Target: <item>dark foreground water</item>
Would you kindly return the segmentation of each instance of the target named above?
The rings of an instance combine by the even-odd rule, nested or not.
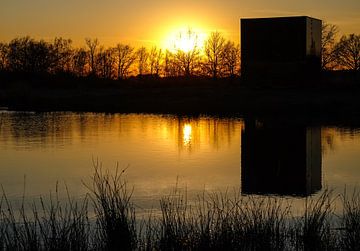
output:
[[[56,182],[62,186],[66,185],[74,196],[83,196],[87,191],[83,183],[89,184],[93,169],[93,162],[101,162],[104,169],[114,171],[117,165],[121,169],[126,169],[124,176],[128,181],[130,187],[134,187],[133,201],[142,209],[158,207],[158,199],[163,195],[167,194],[176,186],[186,189],[189,197],[206,191],[222,191],[238,189],[244,194],[259,194],[301,198],[319,193],[326,188],[334,189],[337,194],[345,189],[352,190],[360,180],[360,138],[359,129],[322,125],[305,125],[284,120],[275,120],[269,121],[251,118],[184,117],[161,115],[73,113],[26,113],[2,111],[0,115],[0,181],[11,201],[21,198],[25,185],[26,197],[31,198],[49,194],[50,190],[54,191]]]

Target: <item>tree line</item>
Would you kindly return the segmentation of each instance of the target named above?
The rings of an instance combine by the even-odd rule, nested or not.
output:
[[[164,50],[155,46],[149,49],[145,47],[136,48],[128,44],[119,43],[116,46],[107,48],[100,44],[99,39],[85,38],[85,47],[74,48],[71,39],[56,38],[51,42],[47,42],[43,40],[36,40],[27,36],[13,39],[8,43],[0,43],[0,70],[5,71],[25,73],[47,73],[51,74],[68,73],[77,76],[92,76],[107,79],[125,79],[131,76],[146,75],[165,77],[190,76],[210,76],[214,78],[226,77],[240,74],[240,49],[239,45],[227,40],[218,32],[212,32],[202,48],[198,44],[195,33],[190,30],[184,35],[191,39],[195,40],[194,46],[190,50],[184,51],[179,48],[174,48],[174,50]]]
[[[27,36],[13,39],[8,43],[0,42],[0,71],[6,71],[20,73],[39,73],[58,74],[65,73],[77,76],[92,76],[107,79],[125,79],[131,76],[145,76],[173,77],[184,76],[203,76],[218,78],[240,75],[240,45],[225,39],[221,33],[217,32],[211,33],[201,49],[197,42],[196,34],[190,30],[184,35],[195,41],[192,49],[185,51],[175,47],[171,50],[164,50],[155,46],[149,49],[145,47],[136,48],[128,44],[120,43],[113,47],[105,47],[101,45],[98,39],[85,38],[85,47],[74,47],[71,39],[55,38],[51,43],[43,40],[36,40]],[[360,35],[352,34],[343,36],[337,40],[338,29],[335,25],[324,23],[322,33],[322,68],[326,70],[342,69],[347,70],[360,70]]]

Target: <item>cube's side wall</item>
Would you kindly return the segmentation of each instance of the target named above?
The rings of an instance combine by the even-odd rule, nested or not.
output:
[[[322,25],[322,21],[317,19],[310,18],[306,18],[306,28],[307,32],[306,37],[306,55],[309,56],[315,56],[321,58],[321,41]]]
[[[322,25],[322,21],[317,19],[310,18],[306,18],[306,54],[308,62],[307,62],[309,69],[310,72],[314,72],[315,73],[320,71],[321,69],[321,47]]]

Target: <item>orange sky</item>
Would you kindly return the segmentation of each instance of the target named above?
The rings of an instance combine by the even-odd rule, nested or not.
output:
[[[305,0],[300,1],[296,0],[230,0],[226,1],[204,0],[185,0],[181,1],[159,0],[134,0],[130,1],[118,0],[8,0],[0,0],[0,41],[8,41],[15,37],[29,35],[35,38],[53,39],[56,35],[72,39],[75,45],[82,45],[85,37],[98,38],[103,45],[112,46],[119,42],[125,42],[137,46],[164,45],[164,41],[179,30],[189,27],[200,33],[208,33],[215,30],[220,31],[228,38],[237,42],[239,41],[239,19],[243,17],[259,17],[297,15],[307,15],[319,18],[338,25],[342,33],[360,33],[360,0],[319,0],[315,1]]]

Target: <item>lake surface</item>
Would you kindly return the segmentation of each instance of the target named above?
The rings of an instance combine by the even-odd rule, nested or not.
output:
[[[245,118],[190,117],[162,115],[81,113],[27,113],[2,111],[0,115],[0,182],[10,199],[22,198],[25,183],[26,197],[31,198],[49,194],[50,190],[54,191],[56,182],[62,186],[66,184],[72,195],[82,197],[87,190],[82,183],[90,184],[90,178],[94,170],[93,163],[97,161],[106,169],[113,171],[118,167],[126,170],[124,175],[130,187],[134,187],[134,202],[143,209],[157,207],[159,198],[168,193],[176,186],[185,188],[190,196],[198,194],[205,190],[212,191],[225,191],[229,189],[239,189],[245,194],[271,194],[297,198],[317,194],[325,188],[333,188],[337,194],[345,189],[350,190],[357,186],[360,180],[360,131],[356,128],[347,128],[331,125],[312,126],[296,124],[289,121],[268,121]]]

